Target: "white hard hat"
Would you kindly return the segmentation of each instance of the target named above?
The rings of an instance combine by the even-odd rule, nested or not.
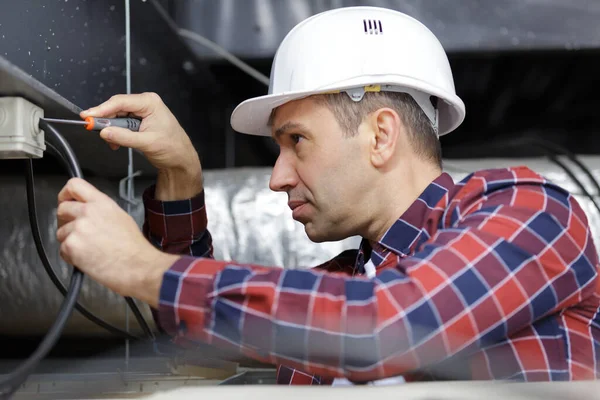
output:
[[[288,33],[277,50],[273,61],[268,95],[247,100],[236,107],[231,117],[231,124],[234,130],[249,134],[271,136],[268,121],[272,110],[288,102],[317,94],[347,92],[353,100],[360,101],[365,91],[397,91],[411,94],[430,119],[440,136],[450,132],[458,127],[465,118],[465,105],[455,92],[453,77],[447,56],[440,42],[430,30],[414,18],[396,11],[378,7],[346,7],[332,10],[317,14],[301,22]],[[438,99],[436,106],[431,96]]]

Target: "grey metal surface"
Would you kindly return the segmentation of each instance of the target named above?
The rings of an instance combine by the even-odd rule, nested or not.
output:
[[[217,370],[196,369],[193,374],[180,374],[175,371],[166,369],[161,371],[150,372],[133,370],[128,372],[120,371],[105,373],[96,373],[92,372],[33,374],[14,396],[13,400],[44,399],[59,399],[106,398],[132,398],[145,397],[151,394],[169,391],[184,387],[192,387],[200,389],[207,386],[228,385],[272,385],[276,383],[276,373],[274,369],[241,370],[230,378],[225,378],[229,373]],[[63,360],[67,363],[74,360]]]
[[[13,397],[14,400],[21,400],[34,399],[38,400],[47,399],[65,399],[104,398],[124,397],[131,398],[144,397],[157,392],[172,390],[181,387],[213,386],[220,383],[221,379],[208,379],[196,376],[180,376],[167,373],[148,374],[140,373],[108,373],[106,374],[68,374],[32,375],[28,380]]]
[[[172,390],[182,387],[214,386],[218,384],[220,380],[206,379],[194,377],[183,377],[164,375],[136,376],[124,377],[118,374],[112,374],[101,379],[96,375],[74,377],[58,375],[50,379],[40,380],[35,375],[11,398],[15,400],[44,400],[69,399],[76,400],[87,399],[144,398],[154,393]]]
[[[54,114],[58,117],[73,118],[82,110],[77,106],[40,82],[12,63],[0,55],[0,94],[3,96],[18,96],[23,97],[50,113]]]
[[[272,370],[246,370],[219,383],[219,385],[223,386],[230,385],[238,385],[261,384],[276,384],[276,374],[274,374]]]
[[[209,228],[213,237],[216,258],[287,268],[308,268],[325,261],[346,249],[358,247],[359,238],[355,237],[343,241],[315,244],[306,237],[303,226],[292,219],[285,194],[272,192],[268,187],[270,168],[213,171],[205,171],[206,201]],[[54,319],[62,299],[42,270],[29,229],[25,197],[24,178],[0,175],[0,235],[3,239],[0,252],[0,334],[32,335],[45,333]],[[455,180],[460,180],[470,172],[478,169],[526,164],[573,193],[587,214],[595,237],[600,234],[600,216],[589,199],[582,196],[578,188],[563,171],[545,159],[514,160],[508,159],[487,159],[475,161],[457,160],[446,163],[446,168]],[[51,260],[64,281],[68,278],[71,269],[59,259],[55,231],[56,195],[65,182],[64,177],[45,177],[36,181],[39,217],[45,243]],[[118,326],[125,325],[125,304],[120,297],[90,280],[86,280],[80,297],[83,304],[103,318]],[[106,333],[78,315],[73,315],[66,329],[66,333],[85,335]],[[101,179],[90,179],[92,183],[113,198],[117,197],[117,183]],[[600,157],[581,157],[582,161],[592,170],[596,178],[600,180]],[[140,226],[143,218],[143,207],[139,206],[131,212]],[[579,171],[574,171],[598,200],[598,195]],[[147,181],[136,184],[139,191],[149,186],[152,182]],[[150,320],[149,308],[143,307],[145,315]]]
[[[560,49],[600,48],[600,27],[597,22],[600,17],[600,3],[595,0],[498,0],[494,1],[468,0],[453,1],[445,0],[262,0],[178,0],[175,5],[177,23],[182,26],[200,33],[237,55],[249,57],[272,57],[284,36],[301,20],[320,12],[336,8],[361,5],[386,7],[406,13],[418,19],[430,28],[440,39],[446,50],[452,52],[498,50]],[[195,50],[203,56],[214,57],[209,50],[196,46]]]

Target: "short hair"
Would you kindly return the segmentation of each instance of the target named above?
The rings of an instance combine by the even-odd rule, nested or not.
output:
[[[397,112],[409,132],[409,140],[416,154],[442,167],[442,154],[440,140],[430,120],[410,94],[395,92],[367,92],[361,101],[355,103],[346,93],[334,94],[326,94],[314,96],[318,102],[324,104],[331,110],[340,126],[349,138],[358,133],[358,128],[366,116],[381,108],[388,107]]]

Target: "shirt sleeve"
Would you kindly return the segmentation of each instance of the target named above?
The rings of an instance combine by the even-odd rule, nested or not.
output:
[[[143,232],[147,239],[158,249],[171,254],[181,254],[199,257],[212,258],[213,254],[212,238],[207,228],[207,218],[204,195],[204,190],[191,199],[172,201],[162,201],[155,199],[155,185],[151,185],[144,193],[143,197],[145,216],[143,227]]]
[[[162,251],[173,254],[195,255],[209,258],[213,258],[213,249],[211,236],[207,228],[207,217],[204,199],[204,191],[190,199],[166,202],[155,199],[155,184],[145,190],[143,194],[144,212],[144,221],[142,229],[145,236],[155,247]],[[151,308],[151,313],[159,331],[165,332],[160,323],[160,319],[156,309]]]
[[[318,270],[287,270],[183,256],[165,275],[160,295],[159,311],[162,324],[171,334],[181,338],[237,348],[246,355],[263,361],[299,369],[306,373],[332,377],[346,377],[355,381],[373,380],[401,374],[437,363],[451,356],[500,341],[546,315],[578,302],[592,290],[597,278],[597,260],[585,215],[573,197],[556,187],[541,184],[506,188],[476,199],[459,200],[445,215],[443,226],[410,257],[387,257],[385,263],[395,263],[372,279]]]

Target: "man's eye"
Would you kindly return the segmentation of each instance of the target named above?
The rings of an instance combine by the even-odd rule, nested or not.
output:
[[[304,138],[300,135],[296,134],[291,134],[293,135],[290,135],[291,140],[296,144],[300,142],[301,138],[302,139]]]

